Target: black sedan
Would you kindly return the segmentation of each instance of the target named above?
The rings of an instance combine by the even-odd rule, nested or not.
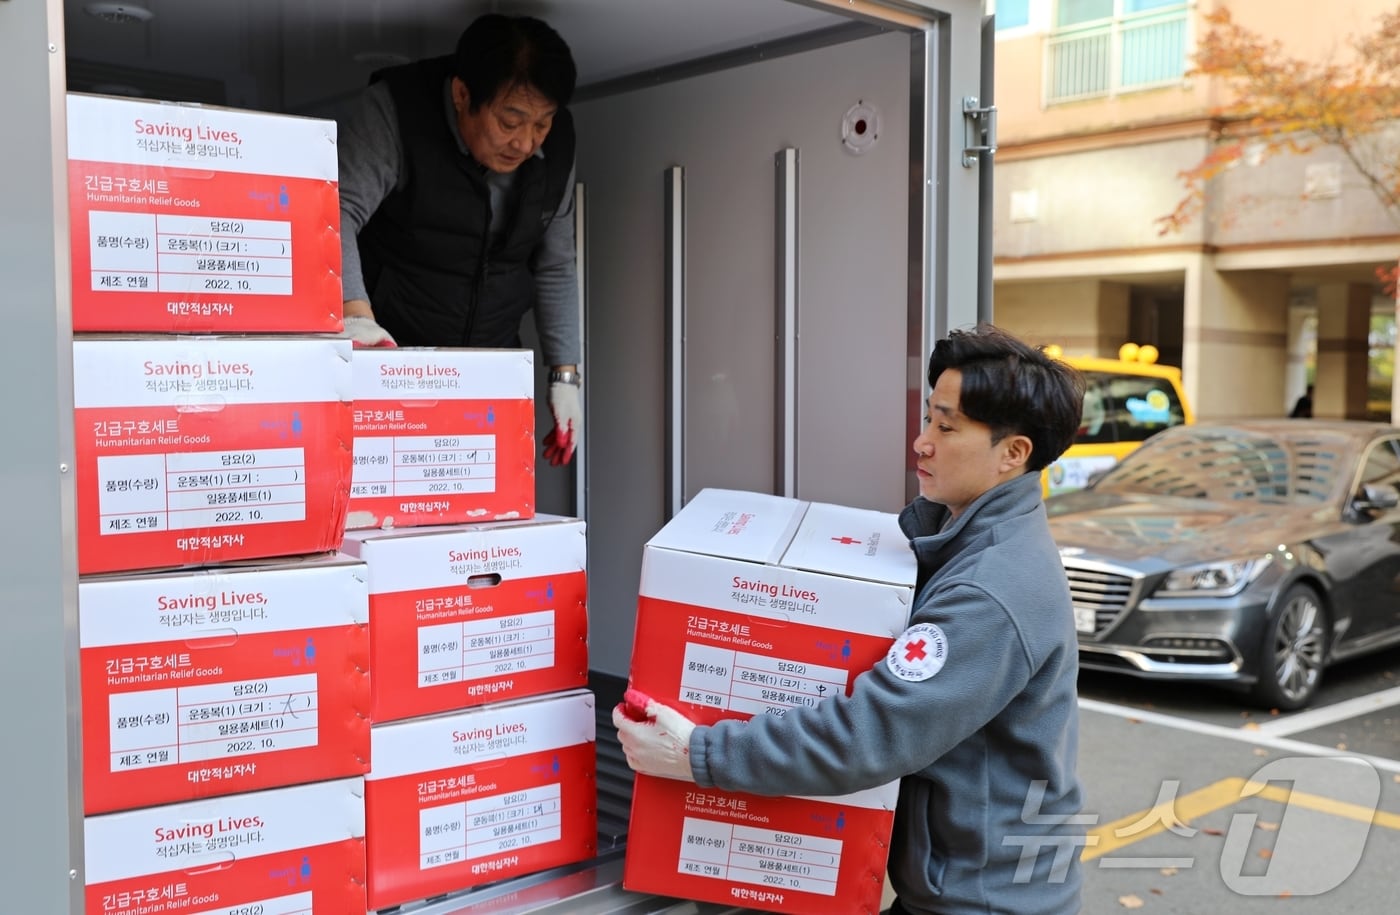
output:
[[[1326,665],[1400,643],[1400,428],[1379,423],[1309,420],[1253,420],[1235,423],[1176,426],[1159,434],[1083,490],[1047,499],[1050,522],[1073,593],[1082,667],[1155,679],[1211,681],[1245,688],[1265,707],[1289,710],[1304,707],[1314,698]]]

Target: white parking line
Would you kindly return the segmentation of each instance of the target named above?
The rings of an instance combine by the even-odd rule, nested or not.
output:
[[[1400,760],[1372,756],[1262,733],[1258,730],[1248,730],[1211,724],[1080,697],[1079,704],[1081,709],[1162,726],[1207,736],[1212,736],[1300,755],[1347,757],[1365,761],[1378,770],[1400,774]]]
[[[1400,705],[1400,686],[1387,690],[1312,709],[1296,714],[1260,723],[1256,732],[1276,736],[1288,735],[1325,726],[1378,710]]]

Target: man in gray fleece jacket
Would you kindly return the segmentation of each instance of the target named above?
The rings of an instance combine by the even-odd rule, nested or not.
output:
[[[856,679],[851,693],[777,715],[695,727],[678,712],[653,700],[630,713],[621,705],[612,715],[630,766],[644,774],[691,780],[706,787],[764,795],[842,795],[901,779],[889,865],[895,915],[998,913],[1061,915],[1079,910],[1083,832],[1077,774],[1077,643],[1069,588],[1046,519],[1038,473],[1068,447],[1079,424],[1084,381],[1072,368],[986,324],[973,331],[955,331],[934,346],[928,373],[931,392],[923,430],[913,443],[921,494],[899,517],[918,560],[917,595],[909,626],[882,661]]]

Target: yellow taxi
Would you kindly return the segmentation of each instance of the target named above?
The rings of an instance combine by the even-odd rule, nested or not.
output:
[[[1046,352],[1078,369],[1087,380],[1081,424],[1071,447],[1042,473],[1043,491],[1048,496],[1083,488],[1091,479],[1107,470],[1153,435],[1169,427],[1194,422],[1194,417],[1182,388],[1180,368],[1157,364],[1158,352],[1155,346],[1126,343],[1119,350],[1118,359],[1091,357],[1064,357],[1057,345],[1046,346]]]

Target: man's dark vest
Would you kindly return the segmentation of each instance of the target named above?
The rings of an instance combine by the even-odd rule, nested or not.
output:
[[[444,57],[388,69],[374,75],[386,83],[396,107],[402,150],[399,181],[361,231],[358,240],[364,278],[375,318],[401,345],[519,347],[519,324],[536,297],[528,260],[562,201],[573,162],[574,131],[568,110],[559,109],[543,146],[544,158],[531,157],[519,167],[508,205],[513,206],[492,249],[486,250],[491,214],[489,191],[480,166],[461,152],[445,111],[444,84],[451,74],[451,58]]]

